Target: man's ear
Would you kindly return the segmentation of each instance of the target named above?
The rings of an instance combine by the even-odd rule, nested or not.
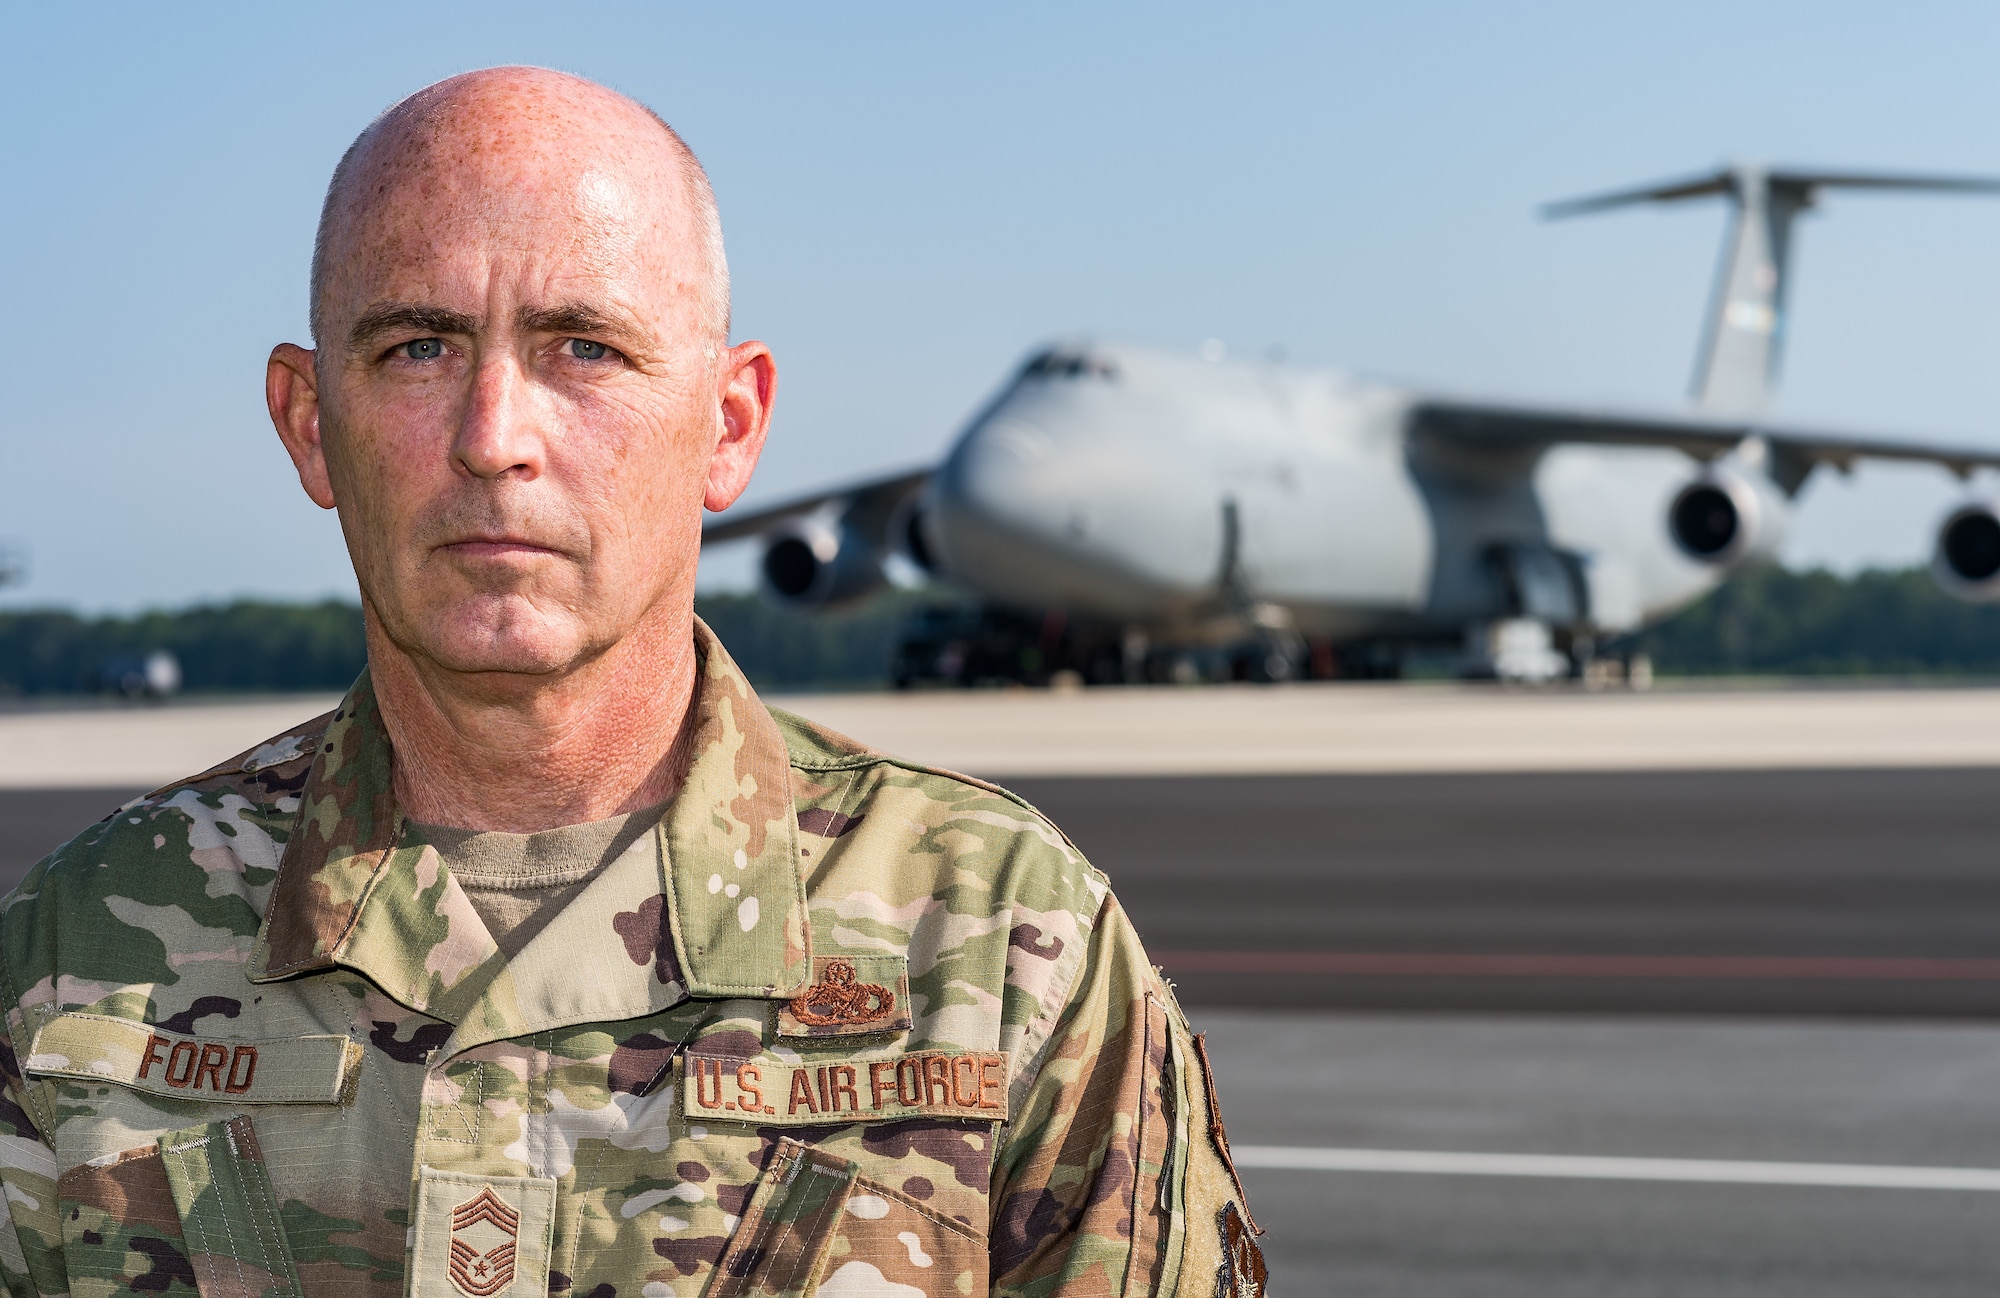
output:
[[[291,458],[307,496],[323,509],[335,509],[336,503],[320,432],[320,411],[313,352],[290,343],[275,346],[267,363],[266,385],[267,405],[276,431]]]
[[[746,488],[765,443],[776,389],[775,361],[768,346],[751,339],[723,352],[718,379],[722,433],[712,452],[703,502],[707,510],[717,513],[732,504]]]

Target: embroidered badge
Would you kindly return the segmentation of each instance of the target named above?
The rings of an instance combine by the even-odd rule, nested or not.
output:
[[[1216,1298],[1262,1298],[1267,1285],[1267,1265],[1254,1238],[1235,1202],[1225,1204],[1218,1217],[1223,1259],[1217,1275]]]
[[[896,994],[880,984],[858,982],[854,963],[835,958],[827,963],[820,981],[790,1002],[790,1012],[804,1025],[815,1027],[877,1023],[890,1017],[898,1004]]]
[[[407,1298],[547,1298],[556,1190],[554,1178],[480,1176],[421,1167]]]
[[[907,962],[904,956],[838,955],[814,956],[811,982],[802,993],[778,1005],[776,1030],[779,1037],[817,1039],[874,1035],[908,1030],[912,1027]]]
[[[448,1272],[454,1286],[470,1298],[489,1298],[512,1283],[515,1273],[515,1255],[521,1217],[488,1187],[454,1209],[451,1227]]]

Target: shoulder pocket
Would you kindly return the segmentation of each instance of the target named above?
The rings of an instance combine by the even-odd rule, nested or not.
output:
[[[21,1068],[25,1074],[115,1084],[166,1098],[242,1104],[329,1104],[345,1102],[361,1062],[361,1048],[345,1036],[329,1035],[257,1039],[207,1038],[169,1032],[145,1023],[103,1015],[65,1013],[48,1022],[36,1034]]]

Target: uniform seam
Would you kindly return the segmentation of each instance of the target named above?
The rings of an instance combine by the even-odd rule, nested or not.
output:
[[[320,967],[334,967],[337,963],[335,955],[351,936],[362,912],[385,872],[384,867],[399,845],[405,832],[406,817],[398,813],[390,841],[381,851],[369,869],[369,877],[360,895],[354,903],[340,931],[324,954],[311,954],[281,966],[266,965],[266,976],[281,976],[304,972]],[[280,887],[285,883],[284,862],[281,856],[279,875],[272,885],[272,905],[277,901]]]
[[[23,1099],[36,1110],[37,1134],[53,1161],[55,1155],[53,1144],[54,1113],[52,1107],[47,1107],[23,1068],[20,1088]],[[33,1028],[26,1009],[20,1002],[20,998],[4,948],[0,948],[0,987],[4,987],[8,1008],[17,1014],[24,1028]],[[21,1066],[21,1048],[24,1044],[32,1054],[32,1035],[27,1043],[16,1042],[15,1054],[17,1067]],[[52,977],[50,989],[54,990],[54,981]]]
[[[251,1178],[246,1169],[253,1165],[237,1145],[235,1134],[236,1124],[244,1123],[251,1139],[255,1140],[254,1129],[247,1117],[238,1117],[224,1125],[236,1163],[235,1172],[242,1190],[255,1240],[266,1269],[280,1275],[287,1290],[296,1292],[288,1267],[284,1266],[286,1242],[267,1179],[259,1192],[252,1193]]]
[[[856,771],[875,766],[886,766],[919,774],[935,776],[1002,797],[1029,811],[1046,821],[1047,817],[1019,794],[996,783],[947,768],[929,765],[885,754],[864,754],[849,758],[819,760],[803,759],[794,753],[791,766],[802,771]]]
[[[190,1237],[191,1252],[197,1255],[211,1254],[212,1227],[201,1211],[198,1195],[191,1202],[183,1217],[184,1233]],[[249,1292],[242,1259],[225,1208],[220,1213],[223,1232],[228,1244],[227,1254],[235,1269],[239,1295]],[[195,1139],[161,1147],[164,1154],[177,1156],[206,1147],[215,1139],[211,1134]],[[215,1165],[212,1157],[205,1160],[210,1163],[210,1182],[215,1180]],[[189,1169],[181,1168],[181,1175],[185,1177]]]
[[[106,1162],[86,1162],[77,1164],[54,1178],[58,1196],[63,1194],[66,1182],[73,1183],[73,1178],[122,1166],[129,1162],[134,1162],[149,1158],[161,1158],[162,1152],[158,1145],[137,1147],[120,1152]]]
[[[739,1258],[746,1252],[754,1253],[769,1237],[774,1225],[770,1219],[768,1200],[756,1207],[757,1218],[750,1238],[746,1240],[744,1249],[734,1251]],[[766,1173],[776,1175],[780,1179],[771,1187],[771,1195],[775,1196],[784,1190],[802,1161],[799,1155],[781,1148],[774,1161],[783,1161],[786,1165],[783,1169],[769,1169]]]
[[[331,727],[333,714],[341,709],[337,707],[308,720],[300,726],[279,732],[224,763],[170,782],[147,793],[127,806],[135,806],[175,791],[212,780],[233,776],[255,775],[303,761],[309,765],[317,755],[324,735]],[[255,767],[248,765],[249,757],[264,747],[288,736],[295,736],[301,740],[302,751],[292,758]]]
[[[1140,1095],[1134,1127],[1134,1182],[1129,1209],[1131,1216],[1130,1239],[1133,1245],[1128,1254],[1126,1270],[1120,1288],[1121,1294],[1133,1293],[1135,1280],[1141,1264],[1138,1243],[1142,1236],[1141,1214],[1145,1181],[1142,1166],[1147,1150],[1147,1138],[1150,1125],[1164,1118],[1164,1114],[1154,1114],[1147,1103],[1151,1086],[1159,1087],[1161,1105],[1165,1104],[1165,1077],[1149,1077],[1142,1074],[1139,1084]],[[1140,1052],[1142,1065],[1150,1065],[1153,1055],[1156,1008],[1162,1026],[1170,1036],[1171,1028],[1165,1025],[1165,1004],[1148,988],[1139,997],[1145,1022]],[[1163,1174],[1157,1198],[1165,1198],[1167,1176]],[[1159,1251],[1163,1256],[1166,1250],[1166,1232],[1162,1230]],[[1171,1042],[1162,1041],[1163,1055],[1171,1057]],[[1169,1132],[1169,1142],[1166,1162],[1171,1159],[1171,1136]],[[1152,1205],[1155,1210],[1165,1207],[1163,1202]]]
[[[955,1218],[947,1217],[937,1210],[886,1184],[858,1173],[854,1178],[855,1187],[866,1187],[869,1193],[882,1195],[917,1213],[934,1224],[972,1242],[984,1245],[987,1238],[970,1225]]]
[[[1079,981],[1089,966],[1089,948],[1109,907],[1115,903],[1113,895],[1107,892],[1091,922],[1078,933],[1077,944],[1080,953],[1058,996],[1053,998],[1055,1009],[1045,1000],[1028,1026],[1046,1017],[1051,1019],[1049,1027],[1028,1065],[1020,1072],[1010,1090],[1010,1101],[1015,1088],[1024,1097],[1037,1081],[1055,1041],[1063,1007],[1068,1007]],[[1001,1124],[995,1137],[1010,1134],[1025,1107],[1010,1102],[1009,1115]],[[1001,1140],[996,1138],[990,1161],[997,1162]]]
[[[463,1088],[458,1102],[450,1106],[452,1117],[468,1132],[464,1138],[444,1134],[440,1131],[433,1131],[434,1138],[448,1143],[477,1144],[481,1113],[483,1112],[485,1064],[469,1057],[466,1061],[473,1073],[471,1084]],[[468,1116],[466,1100],[467,1093],[473,1096]]]

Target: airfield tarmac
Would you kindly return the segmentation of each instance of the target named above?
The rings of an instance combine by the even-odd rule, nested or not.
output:
[[[1106,871],[1218,1057],[1223,1104],[1281,1292],[1385,1295],[1988,1294],[2000,1262],[2000,865],[2000,690],[1679,690],[1637,696],[1341,685],[1249,690],[789,698],[774,701],[892,750],[1002,779],[1048,811]],[[137,791],[240,749],[324,702],[292,700],[243,705],[0,715],[0,882],[11,882],[36,854]]]

